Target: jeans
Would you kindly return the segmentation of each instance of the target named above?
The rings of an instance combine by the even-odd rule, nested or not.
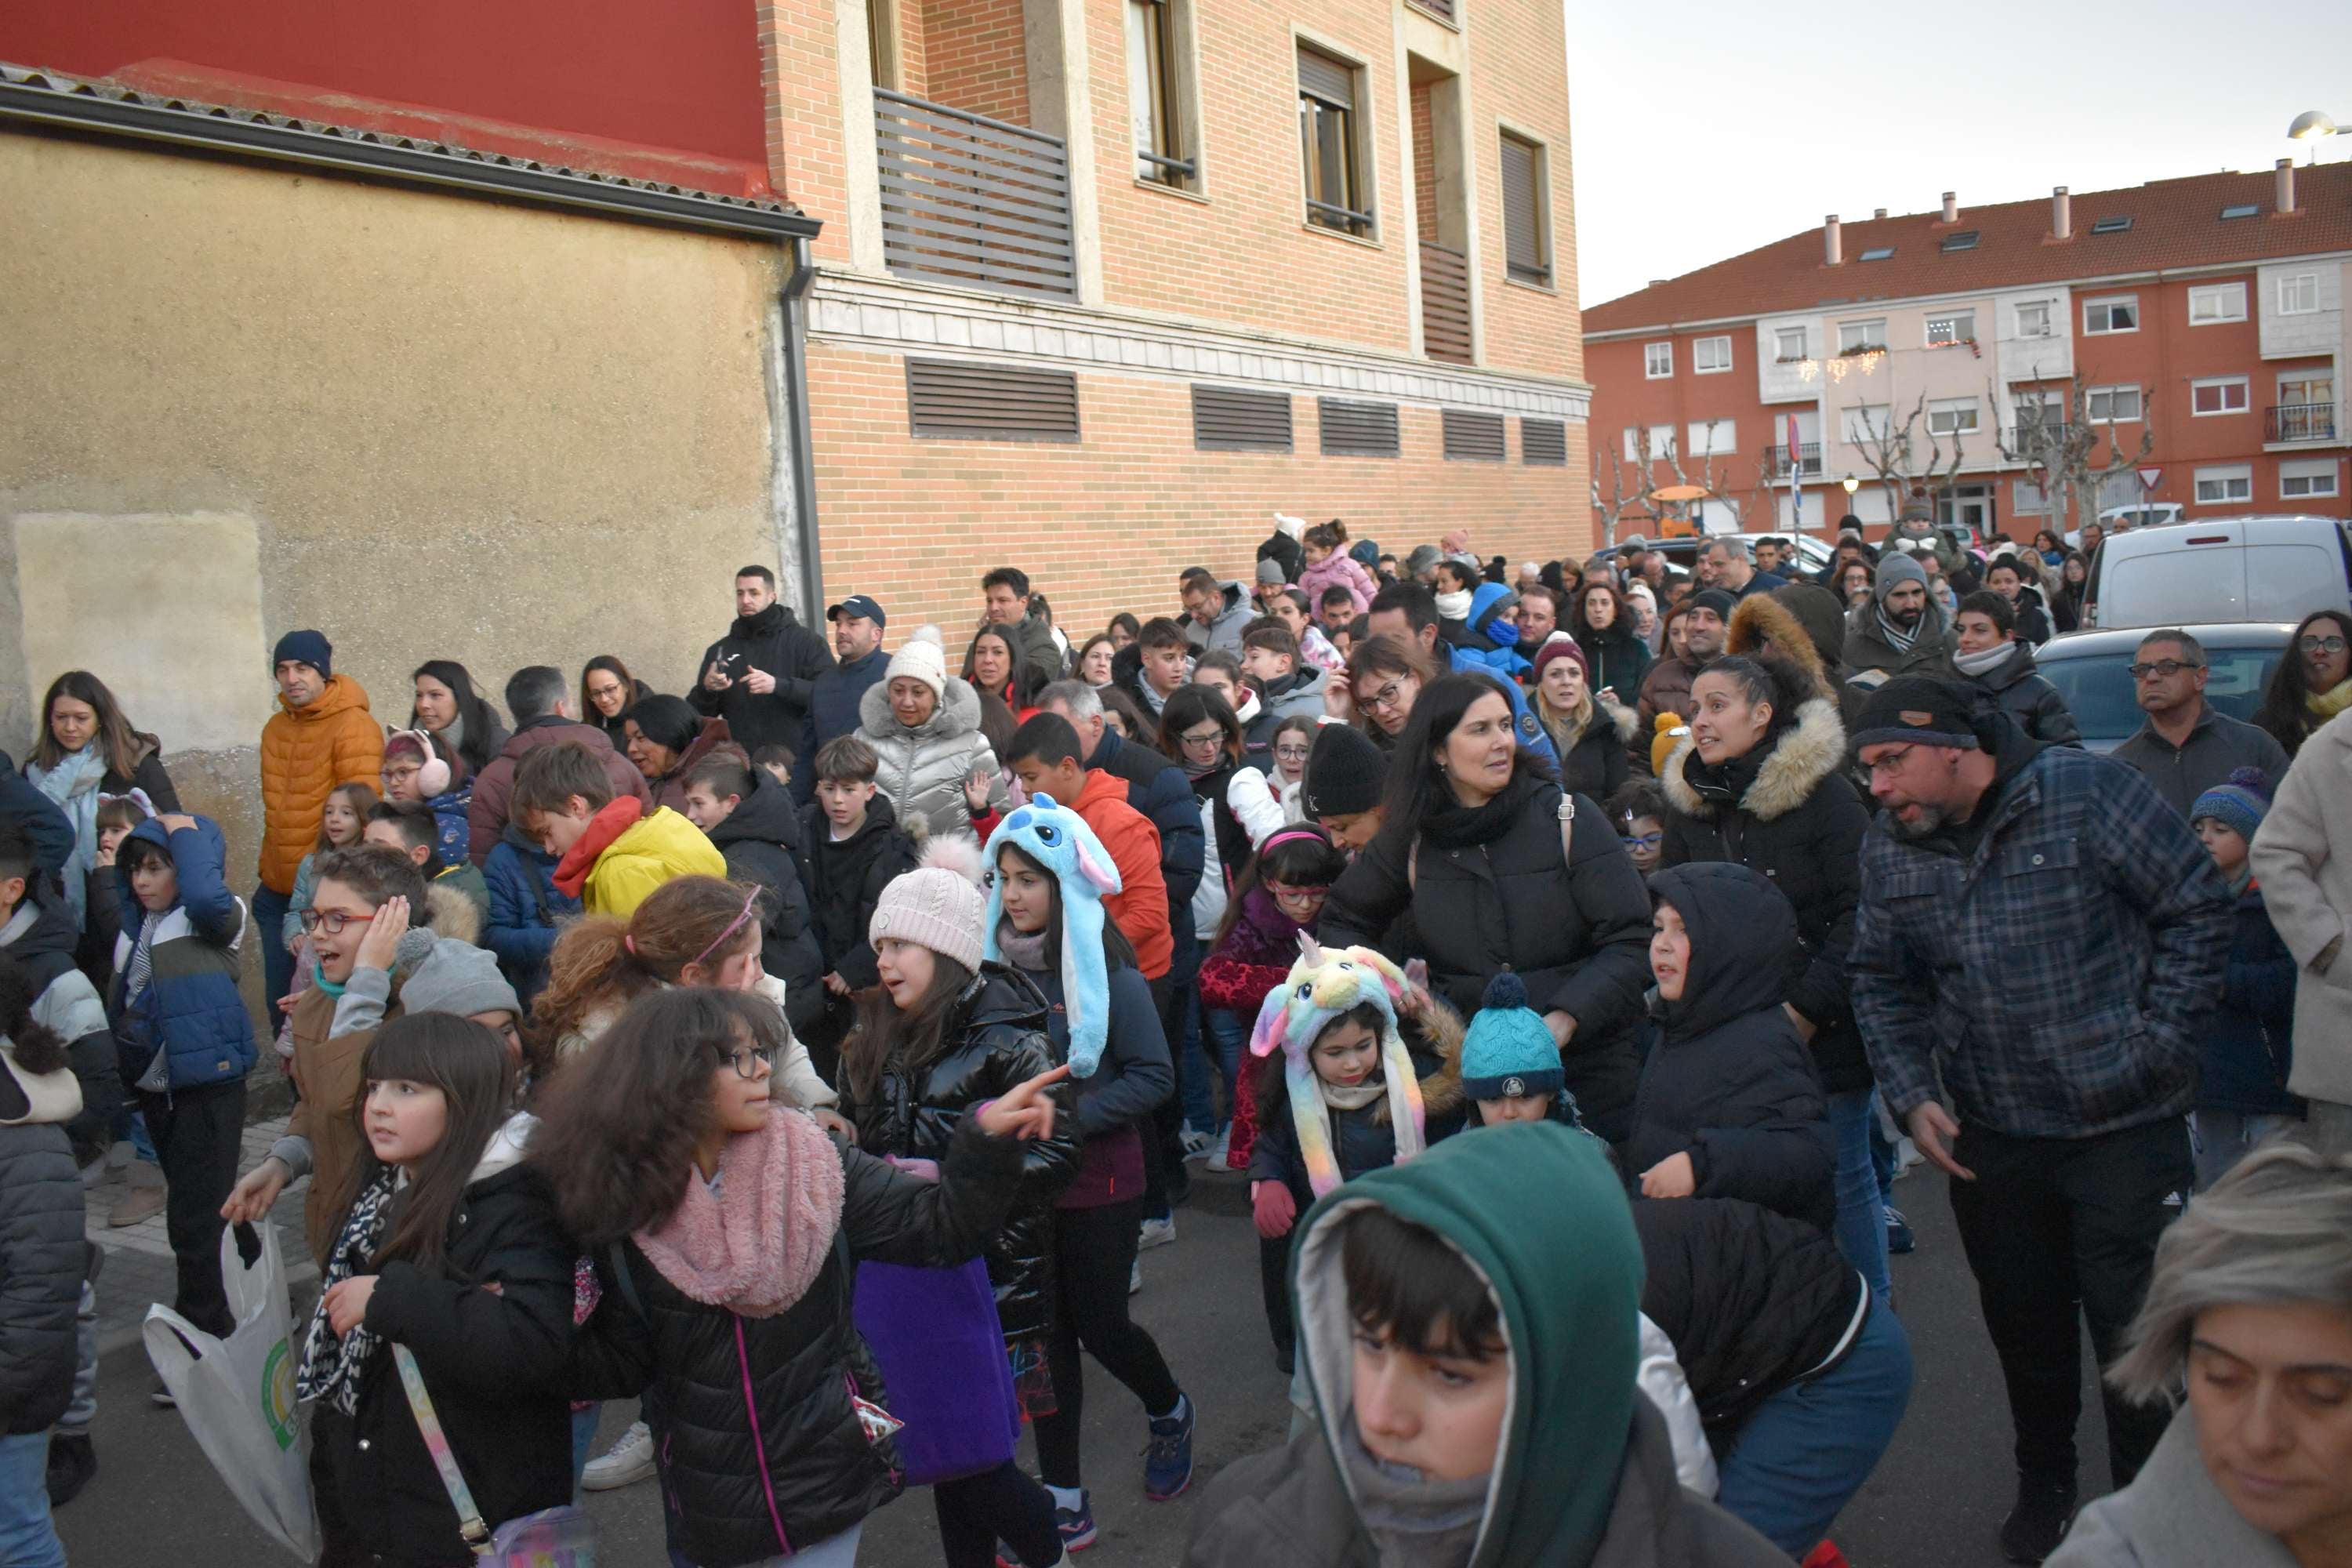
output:
[[[264,885],[257,885],[250,904],[251,921],[264,961],[266,994],[271,1036],[274,1039],[283,1027],[284,1015],[278,1005],[278,1001],[292,989],[294,958],[283,939],[283,922],[291,907],[291,893],[279,893]]]
[[[1154,1339],[1129,1318],[1129,1279],[1137,1254],[1142,1199],[1095,1207],[1053,1211],[1056,1301],[1047,1342],[1048,1365],[1058,1409],[1034,1421],[1041,1475],[1047,1486],[1081,1488],[1080,1442],[1084,1394],[1080,1349],[1090,1354],[1141,1400],[1147,1415],[1164,1415],[1174,1408],[1182,1395]]]
[[[166,1184],[166,1234],[178,1265],[175,1309],[195,1327],[222,1339],[234,1331],[218,1258],[225,1222],[219,1212],[236,1181],[247,1096],[247,1080],[238,1079],[173,1090],[167,1096],[142,1092],[137,1098],[155,1142]]]
[[[1212,1086],[1213,1063],[1206,1047],[1208,1044],[1204,1013],[1196,987],[1187,986],[1178,1001],[1182,1010],[1182,1026],[1176,1054],[1180,1095],[1184,1123],[1193,1130],[1213,1137],[1220,1121]]]
[[[2021,1479],[2070,1485],[2078,1472],[2074,1432],[2081,1406],[2080,1321],[2086,1319],[2097,1363],[2110,1365],[2147,1289],[2157,1241],[2189,1188],[2192,1168],[2184,1119],[2168,1116],[2156,1122],[2084,1139],[2018,1138],[1964,1122],[1952,1155],[1978,1179],[1950,1184],[1952,1207],[1990,1337],[2001,1365],[2015,1430],[2015,1458]],[[2102,1385],[2113,1483],[2119,1489],[2132,1481],[2170,1419],[2164,1405],[2134,1405]]]
[[[2197,1191],[2203,1192],[2211,1186],[2259,1142],[2294,1123],[2294,1119],[2283,1115],[2251,1113],[2200,1107],[2190,1121]]]
[[[579,1495],[583,1475],[590,1456],[590,1449],[600,1421],[602,1407],[601,1403],[591,1403],[571,1413],[572,1466],[576,1503]]]
[[[1867,1088],[1828,1095],[1829,1119],[1835,1146],[1834,1181],[1837,1206],[1833,1237],[1845,1260],[1864,1277],[1877,1300],[1892,1301],[1883,1198],[1873,1159],[1871,1133],[1874,1123],[1874,1090]]]
[[[1238,1073],[1241,1069],[1250,1031],[1252,1021],[1225,1009],[1211,1009],[1202,1007],[1205,1048],[1222,1082],[1224,1120],[1230,1122]]]
[[[57,1424],[58,1432],[69,1435],[86,1435],[97,1414],[98,1353],[96,1341],[97,1307],[93,1284],[86,1279],[81,1287],[77,1314],[77,1368],[69,1404]]]
[[[992,1470],[933,1485],[933,1498],[947,1568],[994,1568],[999,1540],[1010,1548],[1013,1560],[1024,1564],[1051,1565],[1063,1554],[1052,1497],[1010,1458]]]
[[[67,1559],[51,1521],[46,1477],[49,1436],[44,1431],[0,1438],[0,1563],[10,1568],[64,1568]]]
[[[1794,1558],[1802,1559],[1824,1538],[1843,1508],[1864,1482],[1892,1440],[1906,1408],[1913,1382],[1913,1360],[1905,1330],[1884,1298],[1874,1298],[1867,1316],[1847,1354],[1830,1370],[1782,1388],[1765,1400],[1739,1428],[1718,1465],[1720,1482],[1717,1502]]]

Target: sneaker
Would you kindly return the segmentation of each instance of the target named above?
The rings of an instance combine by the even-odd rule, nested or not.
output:
[[[1130,1297],[1139,1293],[1143,1284],[1139,1258],[1131,1267],[1128,1292]]]
[[[619,1489],[647,1479],[655,1474],[654,1448],[648,1424],[639,1421],[633,1424],[607,1453],[585,1465],[582,1480],[583,1490],[597,1491]]]
[[[1097,1541],[1097,1529],[1090,1504],[1090,1496],[1082,1490],[1078,1508],[1074,1510],[1055,1507],[1055,1522],[1066,1552],[1073,1552],[1090,1548]]]
[[[176,1408],[176,1400],[165,1384],[159,1381],[151,1393],[151,1403],[157,1407],[165,1408]]]
[[[1916,1235],[1902,1212],[1889,1205],[1884,1209],[1886,1230],[1886,1247],[1890,1255],[1905,1255],[1913,1252],[1916,1247]]]
[[[1172,1500],[1186,1489],[1192,1476],[1195,1413],[1188,1399],[1181,1399],[1180,1415],[1150,1420],[1146,1457],[1145,1489],[1148,1500],[1160,1501]]]
[[[2071,1480],[2056,1482],[2021,1479],[2016,1504],[2001,1526],[1999,1540],[2003,1555],[2011,1563],[2039,1564],[2055,1550],[2067,1531],[2076,1500],[2076,1489]]]
[[[107,1221],[110,1227],[121,1228],[140,1224],[161,1213],[165,1205],[167,1194],[163,1186],[141,1184],[135,1179],[108,1213]]]
[[[1219,1133],[1204,1162],[1205,1167],[1212,1172],[1229,1172],[1232,1168],[1229,1163],[1231,1131],[1229,1126]]]
[[[1180,1141],[1186,1162],[1207,1156],[1214,1145],[1214,1140],[1208,1134],[1187,1126],[1180,1132]]]
[[[74,1500],[96,1473],[98,1466],[90,1436],[87,1433],[72,1434],[58,1432],[51,1436],[46,1468],[46,1488],[51,1508],[61,1508]]]
[[[1147,1250],[1173,1243],[1177,1237],[1173,1215],[1160,1218],[1147,1218],[1140,1222],[1139,1237],[1139,1250]]]

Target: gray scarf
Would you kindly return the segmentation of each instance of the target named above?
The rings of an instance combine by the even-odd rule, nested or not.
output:
[[[1045,950],[1046,933],[1044,930],[1027,935],[1018,932],[1008,919],[1000,921],[998,935],[999,950],[1006,963],[1015,968],[1033,973],[1044,973],[1046,970]]]
[[[55,767],[44,770],[37,763],[27,763],[25,774],[44,795],[61,808],[74,827],[75,847],[63,876],[66,898],[78,931],[85,923],[88,876],[94,865],[98,836],[94,819],[102,781],[107,770],[106,753],[95,739],[78,752],[64,755]]]
[[[1448,1568],[1468,1563],[1485,1517],[1490,1477],[1486,1473],[1455,1481],[1431,1480],[1410,1468],[1380,1460],[1364,1447],[1351,1411],[1344,1416],[1340,1442],[1360,1521],[1378,1551],[1381,1568]]]
[[[1926,625],[1927,612],[1923,609],[1920,618],[1907,630],[1897,626],[1887,615],[1883,603],[1875,610],[1877,623],[1883,638],[1898,653],[1906,652],[1912,647]]]
[[[1955,653],[1953,662],[1962,673],[1973,678],[1988,675],[2006,662],[2013,651],[2015,644],[2003,642],[1974,654]]]

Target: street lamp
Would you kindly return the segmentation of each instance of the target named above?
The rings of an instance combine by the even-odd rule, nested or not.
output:
[[[1854,474],[1848,472],[1840,483],[1850,500],[1856,493],[1860,486],[1860,481]]]
[[[2287,134],[2290,140],[2315,142],[2344,132],[2326,113],[2314,110],[2301,112],[2292,121]],[[2311,158],[2315,165],[2317,150],[2315,144]]]

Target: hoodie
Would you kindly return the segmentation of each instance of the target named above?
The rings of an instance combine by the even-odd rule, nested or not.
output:
[[[208,817],[195,816],[189,826],[167,832],[159,817],[137,825],[125,839],[163,847],[178,873],[178,897],[150,930],[127,868],[118,857],[116,874],[122,917],[110,1013],[117,1021],[122,1081],[135,1086],[161,1049],[166,1055],[170,1089],[241,1079],[257,1058],[252,1022],[237,986],[242,942],[249,923],[246,903],[229,890],[225,879],[226,841],[219,826]],[[136,997],[129,995],[129,973],[134,952],[142,942],[149,947],[150,981]]]
[[[1237,582],[1222,582],[1223,605],[1214,618],[1205,626],[1188,614],[1181,617],[1181,625],[1188,641],[1196,651],[1223,649],[1239,658],[1242,651],[1241,640],[1244,629],[1257,616],[1242,584]]]
[[[634,796],[618,796],[596,813],[588,828],[560,861],[553,879],[559,891],[580,898],[586,914],[627,917],[661,884],[683,875],[726,877],[724,857],[688,818],[666,806],[647,811]]]

